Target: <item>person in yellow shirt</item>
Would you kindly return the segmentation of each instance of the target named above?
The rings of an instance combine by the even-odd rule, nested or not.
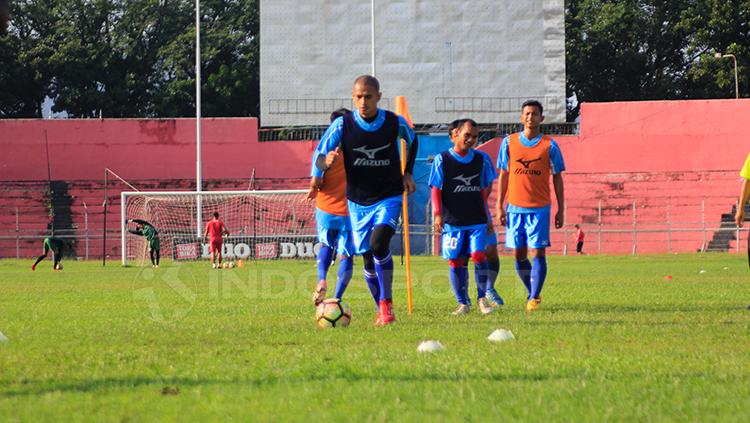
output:
[[[742,181],[738,204],[735,215],[735,221],[738,227],[742,228],[745,218],[745,206],[750,198],[750,155],[749,153],[740,172],[740,174]],[[748,239],[748,263],[750,267],[750,236]]]

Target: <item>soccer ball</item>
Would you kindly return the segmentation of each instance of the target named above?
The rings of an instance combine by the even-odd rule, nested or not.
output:
[[[63,268],[62,264],[60,263],[59,262],[56,266],[56,270],[62,270]]]
[[[235,268],[235,262],[231,261],[229,262],[228,263],[228,268]]]
[[[322,328],[326,328],[347,327],[351,320],[351,311],[348,304],[335,298],[331,298],[323,301],[317,306],[315,315],[318,326]]]

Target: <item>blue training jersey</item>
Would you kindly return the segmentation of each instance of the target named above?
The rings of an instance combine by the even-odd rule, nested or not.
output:
[[[316,153],[324,155],[340,146],[343,156],[346,173],[346,195],[348,200],[363,205],[371,205],[393,196],[401,195],[403,191],[403,181],[401,172],[399,139],[404,138],[410,147],[416,147],[414,132],[405,120],[391,112],[379,109],[372,122],[365,121],[358,112],[348,113],[331,125],[322,138]],[[314,165],[312,171],[313,176],[323,175]]]
[[[325,173],[315,166],[315,160],[319,154],[325,156],[330,152],[336,149],[341,143],[344,123],[344,117],[339,117],[332,123],[323,135],[313,155],[313,160],[311,172],[311,176],[322,177]],[[380,129],[385,121],[385,111],[378,108],[378,114],[375,120],[369,123],[362,118],[358,112],[352,113],[357,124],[365,131],[370,132],[374,132]],[[398,116],[399,123],[399,127],[398,131],[399,137],[405,139],[410,147],[415,137],[414,131],[403,117]]]
[[[467,155],[462,157],[451,148],[448,152],[452,158],[461,164],[468,165],[472,162],[477,155],[481,157],[482,161],[482,169],[479,175],[479,185],[482,190],[489,187],[497,177],[497,174],[490,158],[486,153],[478,150],[470,150]],[[443,154],[435,156],[428,182],[429,186],[443,190],[444,183],[443,162]],[[486,228],[486,223],[471,225],[453,225],[445,221],[443,231],[448,232],[480,228]],[[491,222],[491,216],[484,202],[487,217]],[[465,175],[465,178],[471,178],[473,175]],[[443,192],[443,196],[451,194]],[[443,202],[446,202],[444,197]]]
[[[555,140],[550,140],[550,170],[553,175],[565,171],[565,166],[561,150]],[[501,144],[497,160],[497,168],[504,171],[508,172],[509,150],[509,136],[505,136]],[[535,208],[528,208],[516,206],[508,203],[507,208],[507,212],[518,213],[530,213],[541,212],[550,210],[550,206]],[[522,144],[527,147],[533,147],[539,143],[543,135],[541,133],[532,140],[527,139],[521,131],[519,138]]]

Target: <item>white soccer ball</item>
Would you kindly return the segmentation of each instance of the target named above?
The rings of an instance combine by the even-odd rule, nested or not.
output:
[[[60,263],[58,263],[55,268],[57,269],[55,270],[63,270],[63,265]]]

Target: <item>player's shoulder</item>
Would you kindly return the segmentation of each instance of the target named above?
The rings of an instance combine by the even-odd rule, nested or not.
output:
[[[476,154],[480,157],[485,161],[490,161],[491,163],[491,158],[489,154],[481,150],[475,149],[474,152]]]

